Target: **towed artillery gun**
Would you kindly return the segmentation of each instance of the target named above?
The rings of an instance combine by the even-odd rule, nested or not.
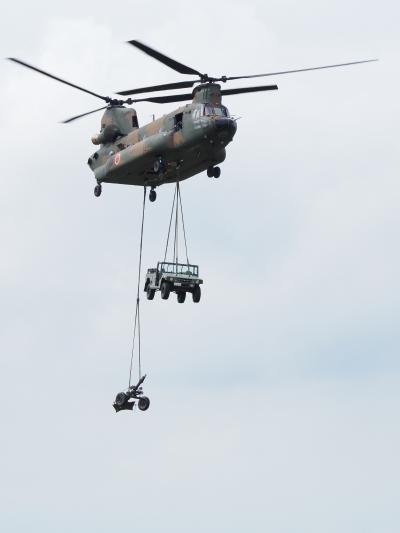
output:
[[[130,386],[126,392],[119,392],[116,397],[113,406],[116,412],[123,410],[132,410],[135,404],[135,400],[138,400],[138,407],[140,411],[145,411],[149,408],[150,404],[150,399],[143,395],[143,391],[141,386],[145,379],[147,375],[143,375],[139,380],[137,384],[133,386]]]
[[[197,265],[186,264],[167,262],[158,262],[157,267],[148,269],[147,271],[144,290],[147,294],[147,300],[153,300],[156,291],[160,290],[162,299],[168,299],[171,292],[176,292],[178,303],[184,303],[186,298],[186,293],[190,292],[192,295],[193,302],[198,303],[201,298],[201,290],[200,285],[204,282],[199,277],[199,269]]]

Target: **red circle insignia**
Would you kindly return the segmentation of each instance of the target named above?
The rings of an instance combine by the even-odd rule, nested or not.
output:
[[[121,159],[120,153],[117,153],[114,158],[114,164],[117,165],[120,163],[120,159]]]

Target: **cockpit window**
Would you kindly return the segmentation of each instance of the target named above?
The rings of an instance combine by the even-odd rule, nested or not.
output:
[[[204,115],[210,116],[211,115],[215,116],[219,116],[230,117],[228,109],[224,106],[223,105],[219,106],[213,106],[207,103],[204,107]]]

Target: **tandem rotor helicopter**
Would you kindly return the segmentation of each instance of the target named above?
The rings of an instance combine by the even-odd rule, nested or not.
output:
[[[106,106],[70,118],[62,122],[67,123],[104,109],[100,133],[92,137],[92,143],[101,147],[89,157],[88,164],[97,182],[94,191],[95,196],[101,196],[102,183],[126,184],[150,187],[149,200],[155,202],[157,186],[184,180],[204,171],[211,177],[219,178],[221,171],[218,166],[226,157],[226,146],[232,141],[237,129],[237,122],[222,103],[222,96],[277,90],[277,85],[266,85],[222,90],[220,83],[236,80],[271,76],[346,66],[377,61],[373,59],[337,64],[252,75],[212,77],[173,59],[136,40],[132,40],[128,43],[181,74],[198,76],[197,79],[120,91],[117,95],[130,97],[124,100],[103,96],[53,75],[16,58],[7,58],[12,61],[46,76],[103,100]],[[140,128],[135,109],[124,106],[141,102],[164,103],[191,101],[191,102]],[[191,93],[132,98],[131,95],[168,90],[191,88],[196,84]]]

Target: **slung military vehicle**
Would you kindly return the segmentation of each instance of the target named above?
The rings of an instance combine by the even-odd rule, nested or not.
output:
[[[197,76],[196,79],[120,91],[117,95],[130,97],[124,100],[101,95],[53,75],[16,58],[7,58],[16,63],[103,100],[107,106],[74,116],[62,122],[67,123],[95,112],[105,109],[101,122],[101,132],[92,138],[92,143],[101,147],[89,157],[88,162],[97,182],[94,192],[96,196],[100,196],[103,183],[129,184],[150,187],[150,201],[156,200],[156,186],[186,179],[206,170],[209,177],[219,177],[220,169],[217,165],[223,162],[226,156],[225,148],[232,141],[237,129],[236,120],[230,116],[228,109],[222,103],[222,96],[276,90],[277,85],[256,86],[223,90],[220,84],[233,80],[263,77],[346,66],[374,61],[375,59],[252,75],[212,77],[173,59],[136,40],[131,40],[130,44],[181,74]],[[124,105],[140,102],[167,103],[191,101],[192,102],[140,128],[136,111]],[[191,88],[198,84],[191,93],[166,95],[132,99],[131,95],[168,90]]]
[[[186,298],[186,292],[192,293],[193,302],[198,303],[201,297],[201,290],[200,285],[204,282],[199,277],[199,270],[197,265],[166,262],[159,262],[156,268],[151,268],[147,271],[144,290],[147,294],[147,299],[152,300],[156,291],[160,290],[162,299],[168,299],[171,292],[176,292],[178,303],[184,303]]]

